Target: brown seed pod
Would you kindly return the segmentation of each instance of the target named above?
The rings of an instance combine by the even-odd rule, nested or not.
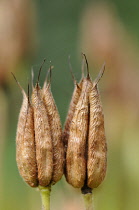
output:
[[[51,135],[53,148],[53,172],[51,181],[52,183],[53,184],[60,180],[63,174],[64,162],[64,147],[62,139],[62,128],[59,114],[54,100],[53,96],[51,92],[51,87],[50,83],[47,84],[45,80],[44,86],[42,91],[43,95],[43,99],[47,113],[48,117],[48,121],[50,126]],[[50,75],[51,73],[51,66],[50,68]]]
[[[74,90],[72,96],[71,103],[70,101],[69,109],[65,123],[62,138],[63,136],[63,138],[65,149],[66,150],[67,148],[69,136],[70,127],[71,123],[75,110],[77,104],[80,96],[81,94],[82,85],[83,81],[84,73],[83,75],[84,69],[84,60],[83,58],[82,69],[82,78],[80,82],[78,84],[72,72],[72,69],[70,61],[70,56],[69,58],[69,62],[70,70],[72,77],[72,78],[74,82]]]
[[[104,125],[104,117],[101,103],[99,93],[97,88],[97,84],[103,74],[105,65],[100,72],[100,73],[94,82],[90,92],[89,94],[90,114],[89,126],[88,145],[88,151],[87,170],[87,183],[88,187],[93,188],[95,188],[99,186],[103,180],[105,176],[106,170],[107,154],[107,150],[105,134]]]
[[[25,92],[16,79],[14,75],[13,75],[22,92],[23,96],[23,101],[19,116],[17,128],[16,141],[16,158],[17,164],[20,174],[26,183],[30,185],[32,187],[37,187],[38,185],[37,172],[36,157],[35,146],[34,127],[33,114],[33,110],[31,105],[29,101],[29,94],[28,92],[28,97]]]
[[[79,84],[75,83],[75,87],[74,90],[70,104],[69,109],[65,123],[64,128],[63,135],[63,139],[65,147],[66,149],[67,147],[69,136],[70,127],[71,123],[75,110],[77,104],[81,93],[82,84],[82,80]]]
[[[33,89],[32,96],[32,103],[34,111],[34,125],[35,133],[36,153],[36,157],[38,172],[39,185],[44,186],[46,186],[50,184],[52,178],[53,168],[53,148],[52,143],[51,132],[47,114],[47,112],[43,99],[43,92],[40,87],[38,83],[36,85]],[[38,78],[38,80],[39,82],[40,71],[41,73],[41,67]]]
[[[86,166],[87,162],[86,157],[86,145],[88,130],[88,105],[89,101],[88,94],[90,90],[92,84],[89,77],[88,77],[83,80],[81,95],[80,96],[77,104],[75,110],[70,126],[70,127],[67,152],[66,159],[66,178],[69,183],[73,186],[79,188],[83,187],[86,177]]]

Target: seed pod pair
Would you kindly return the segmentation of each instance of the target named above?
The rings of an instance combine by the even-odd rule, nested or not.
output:
[[[59,116],[50,88],[50,84],[45,84],[42,90],[38,82],[33,88],[32,97],[32,103],[29,103],[29,96],[28,99],[24,95],[22,107],[20,112],[18,124],[16,141],[17,143],[17,151],[16,156],[18,168],[21,175],[26,182],[31,186],[35,187],[39,185],[43,186],[47,186],[55,183],[60,180],[63,174],[64,156],[64,149],[62,139],[62,130]],[[30,156],[32,157],[29,164],[26,157]],[[26,148],[29,145],[31,148],[29,153]],[[23,124],[22,115],[24,115],[24,121],[27,122]],[[27,129],[24,129],[25,125],[29,125]],[[24,150],[26,151],[26,154],[21,155]],[[27,113],[29,112],[25,110],[29,110],[30,115]],[[30,123],[27,124],[28,120]],[[34,166],[34,168],[31,167]]]
[[[78,100],[73,105],[74,98],[74,94],[72,98],[71,104],[73,104],[72,112],[72,116],[68,116],[66,120],[70,119],[69,128],[66,136],[66,126],[68,122],[66,121],[65,125],[64,136],[63,138],[68,137],[67,141],[66,168],[65,176],[68,182],[73,186],[77,188],[82,188],[86,187],[91,188],[97,187],[101,183],[105,176],[106,168],[106,142],[104,128],[104,118],[97,88],[97,84],[104,71],[104,67],[98,77],[94,82],[92,82],[88,73],[87,77],[82,79],[82,84],[80,92],[78,95]]]

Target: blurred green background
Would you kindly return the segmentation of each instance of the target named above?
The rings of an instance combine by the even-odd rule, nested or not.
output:
[[[93,80],[98,73],[104,61],[106,62],[106,71],[99,85],[105,117],[105,124],[108,147],[108,164],[107,175],[101,186],[94,190],[94,198],[95,210],[139,210],[139,163],[139,131],[138,127],[139,123],[139,29],[139,2],[136,0],[89,1],[77,0],[66,1],[62,0],[56,1],[53,0],[49,1],[40,0],[36,1],[18,0],[1,0],[0,3],[0,210],[36,210],[41,209],[41,203],[39,193],[36,189],[32,189],[24,183],[18,172],[15,159],[16,146],[15,143],[16,129],[18,116],[22,101],[22,96],[20,91],[10,73],[12,70],[22,86],[27,90],[28,78],[30,81],[31,70],[33,67],[35,75],[35,82],[41,63],[45,57],[47,61],[43,67],[40,84],[43,85],[43,79],[50,64],[54,65],[52,76],[52,90],[61,118],[62,124],[64,124],[69,104],[74,86],[69,70],[68,61],[68,56],[71,55],[71,61],[75,77],[79,80],[81,76],[81,52],[84,52],[87,56]],[[68,185],[64,178],[52,188],[51,210],[83,210],[84,206],[79,190],[75,189]]]

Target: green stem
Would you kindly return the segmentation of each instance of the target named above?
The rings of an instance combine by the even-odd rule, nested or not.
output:
[[[50,210],[50,198],[51,186],[44,187],[40,186],[39,185],[40,195],[41,193],[42,206],[42,210]]]
[[[93,204],[92,193],[88,193],[86,194],[82,194],[83,196],[85,206],[85,210],[94,210]]]

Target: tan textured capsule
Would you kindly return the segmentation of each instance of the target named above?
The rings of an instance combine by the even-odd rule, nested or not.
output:
[[[81,93],[82,83],[82,79],[81,82],[79,84],[75,83],[75,87],[74,90],[70,104],[69,109],[65,123],[64,128],[63,135],[63,139],[64,143],[66,149],[67,147],[69,136],[70,127],[71,123],[75,110],[77,104]]]
[[[86,167],[87,162],[86,149],[87,138],[88,130],[88,103],[89,103],[88,92],[89,92],[91,87],[91,83],[89,78],[85,78],[83,81],[81,94],[77,103],[73,117],[71,122],[69,135],[67,152],[66,159],[66,178],[69,183],[73,186],[79,188],[83,187],[86,177]]]
[[[105,134],[104,125],[104,117],[101,103],[99,93],[97,88],[97,84],[104,71],[104,67],[103,67],[98,77],[94,83],[92,88],[89,94],[90,114],[89,126],[88,145],[88,152],[87,171],[87,183],[88,187],[93,188],[95,188],[99,186],[103,180],[105,176],[106,172],[107,156],[107,150]]]
[[[62,139],[62,128],[59,114],[53,97],[51,92],[51,88],[50,84],[48,84],[44,83],[43,92],[43,98],[44,102],[48,117],[48,120],[50,127],[52,141],[53,151],[53,172],[51,181],[53,184],[60,180],[63,174],[64,166],[64,147]]]
[[[78,84],[72,72],[72,67],[70,61],[70,56],[69,58],[69,63],[71,75],[74,82],[74,87],[75,85],[71,100],[69,107],[68,113],[66,119],[64,126],[63,135],[62,135],[64,143],[65,148],[65,152],[66,151],[68,143],[69,134],[71,122],[75,111],[76,106],[78,102],[81,92],[83,80],[84,74],[84,60],[83,58],[82,69],[82,78],[80,82]]]
[[[22,88],[23,97],[23,101],[19,116],[18,124],[17,126],[16,145],[16,159],[19,171],[21,175],[25,182],[29,184],[32,187],[37,187],[38,183],[37,174],[36,155],[35,150],[35,143],[34,130],[33,111],[32,107],[26,94],[24,90]]]
[[[38,82],[33,90],[32,97],[32,101],[34,112],[34,125],[35,133],[36,153],[36,159],[37,163],[38,173],[39,184],[42,186],[46,186],[50,184],[52,178],[53,168],[53,148],[52,143],[51,132],[49,123],[47,113],[43,99],[43,94],[41,88],[40,89]]]

